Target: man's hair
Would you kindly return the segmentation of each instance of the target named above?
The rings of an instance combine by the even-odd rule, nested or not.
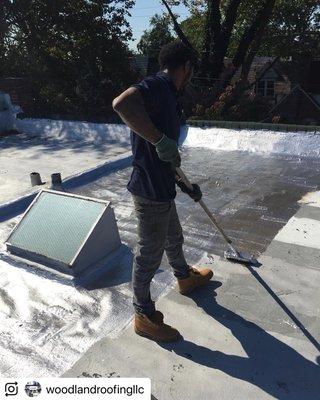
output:
[[[161,70],[166,69],[170,70],[174,70],[185,64],[188,60],[195,67],[197,63],[197,55],[193,49],[187,46],[180,40],[177,40],[165,45],[161,48],[158,59],[159,65]]]

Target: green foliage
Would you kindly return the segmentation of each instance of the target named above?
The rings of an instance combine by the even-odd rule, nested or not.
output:
[[[205,7],[206,9],[207,1],[209,0],[169,0],[166,2],[170,5],[175,6],[183,4],[185,6],[189,9],[191,13],[204,11]]]
[[[308,50],[310,54],[318,55],[320,50],[319,32],[320,24],[320,6],[318,0],[293,0],[289,2],[286,0],[277,0],[274,11],[265,33],[259,50],[258,55],[281,57],[287,57],[295,54],[304,53]],[[239,13],[230,44],[228,54],[233,55],[247,24],[251,19],[260,3],[260,0],[243,0],[239,9]]]
[[[255,121],[257,122],[263,120],[266,116],[271,106],[269,102],[264,98],[251,91],[244,91],[240,97],[237,96],[235,102],[234,87],[230,85],[219,97],[215,103],[209,107],[205,107],[202,105],[197,105],[194,111],[195,119],[208,120],[244,121]]]
[[[203,47],[204,29],[204,14],[199,12],[198,12],[191,15],[190,17],[180,23],[183,32],[185,33],[193,47],[200,53],[201,53]]]
[[[160,48],[164,45],[171,42],[174,38],[170,28],[171,24],[171,19],[167,14],[161,15],[155,14],[150,20],[150,28],[147,30],[145,30],[137,46],[138,49],[142,54],[155,57],[157,58]]]
[[[122,89],[132,82],[133,77],[130,67],[127,42],[132,36],[126,17],[134,2],[130,0],[90,0],[76,0],[42,1],[11,0],[4,3],[6,31],[0,43],[2,65],[1,74],[7,76],[24,76],[32,82],[36,101],[36,112],[40,115],[51,115],[55,114],[77,116],[81,118],[104,118],[111,110],[111,99]]]
[[[290,2],[283,0],[279,0],[273,18],[270,22],[260,50],[260,54],[270,54],[276,56],[284,57],[299,54],[308,53],[312,55],[319,55],[320,51],[320,4],[318,0],[291,0]]]
[[[261,45],[258,54],[262,55],[286,57],[295,54],[310,52],[311,54],[318,55],[320,51],[320,6],[318,0],[278,0],[276,4],[272,19],[270,20]],[[205,16],[205,8],[206,1],[197,1],[188,0],[184,1],[179,1],[174,3],[183,3],[188,6],[192,12],[191,16],[181,23],[182,28],[186,35],[197,50],[201,50],[204,33],[203,29]],[[261,5],[261,0],[243,0],[240,5],[236,23],[234,27],[228,50],[228,56],[233,56],[241,38],[246,28],[252,20]],[[221,5],[222,19],[224,15],[228,1],[223,1]],[[201,4],[201,7],[195,8],[195,4]]]

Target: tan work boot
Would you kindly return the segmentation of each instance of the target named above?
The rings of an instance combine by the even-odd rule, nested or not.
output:
[[[182,279],[178,279],[178,282],[179,292],[184,295],[191,293],[195,288],[202,286],[209,282],[213,275],[213,271],[207,268],[208,269],[199,269],[199,270],[192,267],[190,267],[189,272],[190,276],[187,278]]]
[[[172,342],[177,340],[181,338],[180,333],[175,329],[168,325],[163,322],[163,315],[160,311],[156,311],[153,315],[149,317],[145,315],[136,313],[134,323],[134,328],[135,332],[139,335],[156,341],[163,342]]]

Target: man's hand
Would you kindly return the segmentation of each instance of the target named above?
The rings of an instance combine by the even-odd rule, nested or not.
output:
[[[174,140],[169,138],[165,135],[164,134],[160,141],[159,141],[153,145],[155,145],[158,156],[162,161],[168,162],[170,163],[173,170],[174,170],[181,165],[181,160],[177,144]]]
[[[176,184],[180,187],[181,191],[187,194],[196,202],[200,201],[202,197],[202,193],[200,188],[198,184],[192,184],[193,190],[189,189],[182,181],[176,181]]]

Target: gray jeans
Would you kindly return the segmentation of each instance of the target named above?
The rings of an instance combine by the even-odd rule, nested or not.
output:
[[[141,314],[150,315],[154,312],[155,308],[150,295],[150,284],[156,272],[160,265],[164,251],[176,277],[182,279],[189,276],[189,268],[184,256],[182,248],[183,242],[183,237],[182,230],[174,201],[168,202],[158,202],[145,199],[137,196],[133,196],[134,205],[138,221],[138,237],[134,260],[132,278],[134,298],[133,303],[136,312]]]

